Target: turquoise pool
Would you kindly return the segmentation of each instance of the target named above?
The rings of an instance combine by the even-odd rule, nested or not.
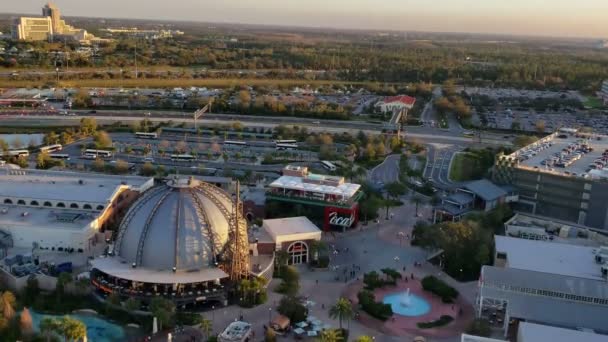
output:
[[[393,312],[400,315],[405,316],[412,317],[421,316],[428,313],[431,308],[430,304],[424,299],[414,294],[408,293],[409,297],[408,304],[406,305],[403,304],[403,297],[406,292],[400,292],[385,296],[383,299],[383,303],[390,304]]]
[[[105,320],[95,315],[72,314],[67,316],[83,321],[87,328],[87,337],[89,341],[100,342],[115,342],[124,341],[126,336],[124,329],[120,326]],[[46,317],[57,318],[63,317],[64,316],[41,314],[30,310],[33,322],[34,330],[39,332],[39,325],[41,320]]]

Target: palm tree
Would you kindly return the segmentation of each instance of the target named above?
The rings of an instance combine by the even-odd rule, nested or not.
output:
[[[203,318],[200,323],[200,327],[202,331],[203,331],[205,335],[205,339],[208,340],[209,338],[209,336],[212,330],[212,323],[210,320]]]
[[[352,307],[351,302],[345,298],[338,298],[338,301],[330,308],[329,313],[330,318],[339,318],[339,325],[341,331],[342,329],[342,324],[343,320],[350,320],[354,315]]]
[[[321,253],[327,250],[327,246],[326,242],[313,240],[309,244],[310,252],[314,261],[317,261]]]
[[[40,322],[39,326],[40,332],[44,335],[47,342],[51,341],[51,336],[53,333],[57,333],[60,331],[60,327],[61,325],[59,321],[55,319],[48,317],[44,317]]]
[[[343,340],[343,338],[341,335],[341,331],[332,329],[327,329],[329,330],[324,330],[321,334],[321,339],[320,337],[321,342],[338,342]]]
[[[78,341],[86,337],[86,325],[82,322],[76,319],[74,319],[68,316],[62,318],[60,323],[62,332],[66,341]]]
[[[278,265],[277,272],[278,270],[277,275],[280,276],[281,270],[283,266],[287,265],[290,256],[288,252],[282,250],[280,251],[275,252],[275,258],[277,267]]]
[[[420,204],[424,204],[426,202],[425,199],[418,195],[414,195],[411,200],[415,205],[415,215],[417,218],[418,214],[418,209]]]

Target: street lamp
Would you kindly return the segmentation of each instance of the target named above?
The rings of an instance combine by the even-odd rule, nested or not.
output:
[[[269,314],[269,318],[268,323],[270,327],[271,321],[271,317],[272,307],[270,307],[268,308]]]
[[[59,68],[57,67],[55,68],[56,74],[57,84],[59,84]]]

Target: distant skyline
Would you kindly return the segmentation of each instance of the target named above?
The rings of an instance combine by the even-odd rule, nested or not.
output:
[[[59,7],[63,15],[93,17],[198,21],[202,22],[233,23],[354,29],[449,32],[460,32],[538,36],[575,37],[608,39],[608,0],[435,0],[431,1],[413,0],[222,0],[177,0],[167,1],[145,0],[56,0],[55,4]],[[31,0],[3,0],[0,11],[6,13],[28,13],[40,15],[42,7],[47,1]]]

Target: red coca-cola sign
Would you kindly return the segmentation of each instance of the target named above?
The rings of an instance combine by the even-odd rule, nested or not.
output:
[[[351,228],[355,226],[358,222],[358,206],[356,203],[352,208],[325,207],[324,225],[323,228],[326,231],[333,229],[342,230]]]

